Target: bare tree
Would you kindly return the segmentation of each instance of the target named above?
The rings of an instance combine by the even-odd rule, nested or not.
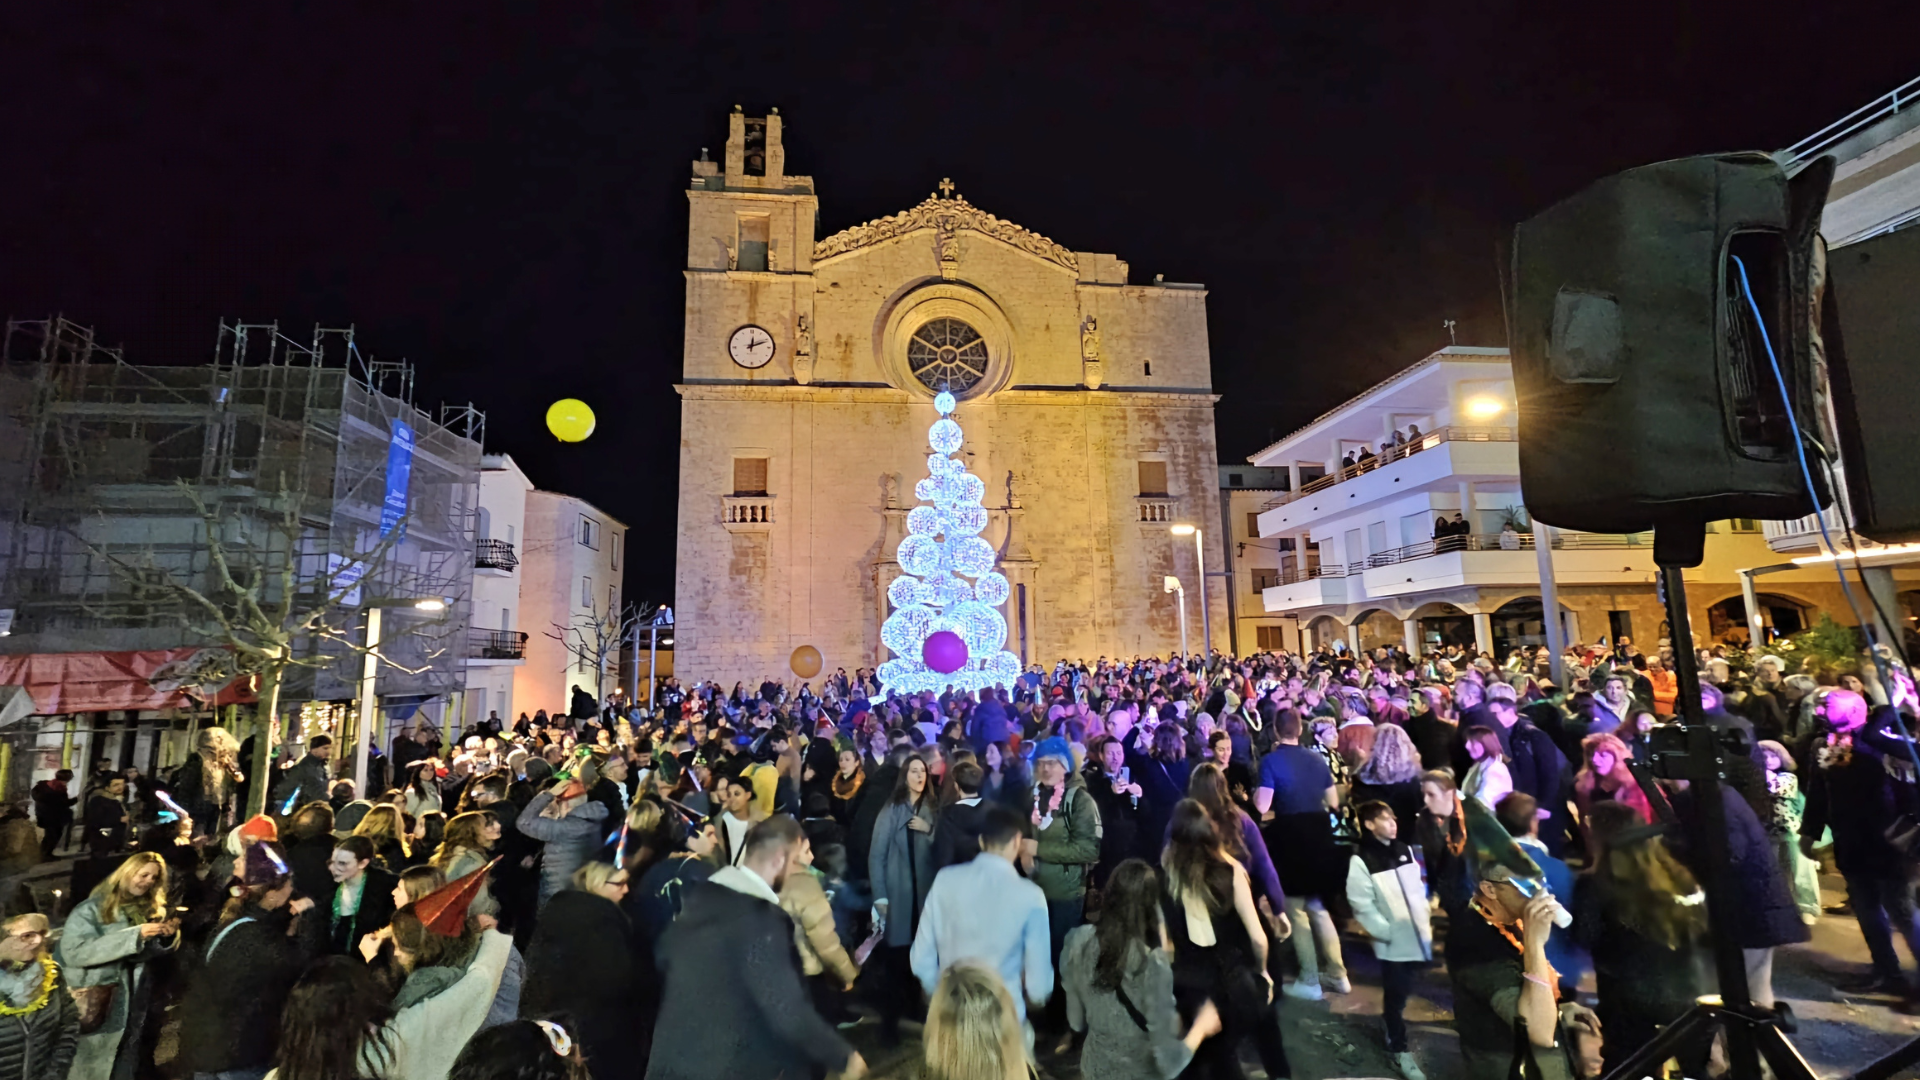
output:
[[[269,795],[271,751],[278,738],[278,703],[291,669],[323,670],[369,651],[357,636],[358,592],[395,576],[386,570],[404,529],[394,528],[367,553],[350,559],[302,549],[303,524],[298,497],[285,492],[267,500],[270,513],[253,513],[261,501],[210,506],[199,489],[183,481],[177,487],[198,522],[192,546],[206,564],[162,560],[151,547],[131,556],[112,552],[83,537],[78,539],[125,585],[132,601],[163,622],[177,622],[193,640],[224,651],[202,662],[190,676],[201,686],[245,678],[257,678],[256,695],[264,718],[247,771],[252,778],[247,814],[262,813]],[[416,622],[405,632],[387,635],[373,651],[383,665],[405,674],[419,674],[431,668],[395,662],[394,646],[445,622],[444,617]],[[432,660],[447,650],[437,641],[414,653]]]
[[[610,660],[617,665],[619,650],[643,621],[639,611],[630,605],[624,612],[614,610],[611,605],[591,604],[588,611],[573,614],[568,624],[554,623],[544,636],[562,643],[569,653],[578,658],[582,668],[592,667],[597,673],[595,696],[597,702],[607,694],[607,671]]]

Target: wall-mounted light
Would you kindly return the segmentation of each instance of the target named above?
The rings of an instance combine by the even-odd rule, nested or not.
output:
[[[1470,418],[1484,420],[1497,416],[1505,412],[1507,407],[1504,401],[1496,397],[1483,395],[1468,399],[1465,404],[1465,411]]]
[[[443,600],[436,598],[426,598],[415,601],[413,605],[417,610],[433,612],[444,611],[447,605]]]

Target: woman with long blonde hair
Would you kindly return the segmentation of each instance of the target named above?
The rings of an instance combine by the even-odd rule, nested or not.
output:
[[[372,806],[352,833],[368,838],[375,846],[375,862],[384,869],[397,874],[408,868],[411,854],[406,827],[399,808],[389,803]]]
[[[1029,1073],[1023,1029],[1007,986],[996,972],[969,962],[952,965],[941,975],[931,1003],[923,1033],[924,1055],[924,1080],[1027,1080]]]
[[[138,1064],[151,990],[147,962],[179,945],[179,924],[167,911],[167,865],[157,852],[136,852],[118,867],[68,917],[57,952],[82,1013],[82,1032],[69,1077],[73,1080],[131,1080]]]

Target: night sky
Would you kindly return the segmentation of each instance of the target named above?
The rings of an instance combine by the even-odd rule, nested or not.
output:
[[[1231,462],[1448,341],[1441,320],[1457,318],[1461,344],[1504,345],[1494,248],[1514,223],[1601,175],[1665,157],[1786,146],[1920,73],[1909,3],[1175,3],[721,4],[433,4],[293,3],[96,5],[15,1],[1,15],[0,311],[25,318],[63,312],[144,363],[205,363],[221,318],[279,322],[303,339],[313,323],[356,324],[362,351],[417,364],[420,404],[473,401],[487,411],[489,449],[512,453],[536,483],[589,498],[633,527],[628,596],[662,601],[671,593],[688,165],[705,145],[719,158],[732,105],[785,117],[788,172],[816,177],[824,234],[919,203],[947,175],[972,203],[1079,250],[1111,251],[1131,263],[1133,278],[1207,283],[1221,455]],[[542,427],[545,404],[564,394],[583,397],[600,413],[599,433],[580,446],[558,446]]]

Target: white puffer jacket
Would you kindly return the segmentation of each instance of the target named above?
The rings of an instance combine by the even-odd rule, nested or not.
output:
[[[1432,939],[1427,893],[1420,866],[1406,843],[1396,840],[1383,844],[1364,832],[1356,853],[1351,859],[1346,891],[1357,920],[1370,937],[1377,958],[1384,961],[1431,961]]]

